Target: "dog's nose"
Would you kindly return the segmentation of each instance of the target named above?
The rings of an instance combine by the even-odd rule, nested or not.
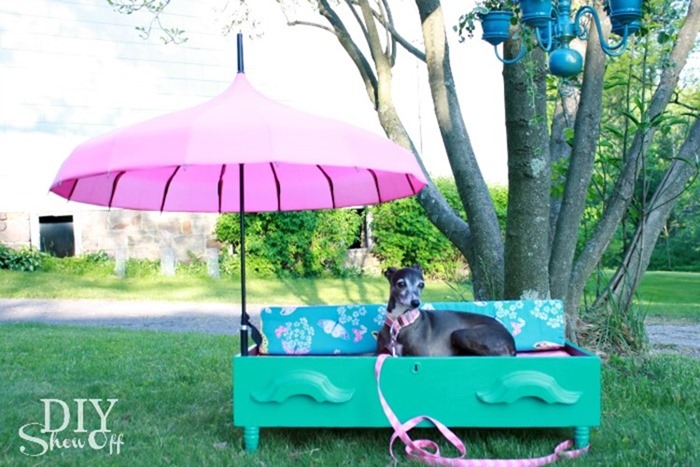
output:
[[[420,304],[420,300],[414,299],[415,300],[411,300],[411,307],[414,308],[418,308]]]

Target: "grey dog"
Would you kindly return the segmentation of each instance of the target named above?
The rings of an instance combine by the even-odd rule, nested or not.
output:
[[[515,346],[513,337],[503,325],[492,317],[473,313],[443,310],[435,311],[418,309],[425,284],[421,266],[415,266],[401,269],[389,268],[384,273],[390,284],[390,294],[386,314],[388,319],[377,337],[377,354],[390,352],[414,356],[510,356],[515,355]],[[392,343],[392,325],[397,319],[405,325],[399,331],[396,327],[393,332],[395,339]],[[410,315],[414,320],[409,324],[405,318]]]

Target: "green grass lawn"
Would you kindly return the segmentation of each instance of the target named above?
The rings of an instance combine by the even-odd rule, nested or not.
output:
[[[231,358],[238,348],[237,338],[230,336],[47,326],[32,324],[0,325],[0,380],[2,384],[0,419],[0,465],[155,465],[316,466],[349,465],[383,466],[391,464],[387,446],[392,431],[386,429],[262,429],[259,453],[250,456],[241,449],[242,429],[232,426],[231,385]],[[591,451],[580,460],[567,461],[561,465],[700,465],[700,384],[700,361],[682,357],[661,356],[650,359],[613,359],[603,368],[603,402],[602,427],[593,430]],[[43,446],[19,437],[19,429],[30,423],[44,424],[44,410],[40,398],[70,401],[74,399],[118,399],[108,417],[107,426],[115,436],[123,435],[119,454],[109,454],[109,444],[102,449],[53,448],[41,456],[29,457],[20,450],[37,455]],[[539,456],[549,453],[556,444],[570,436],[570,431],[558,429],[508,430],[456,430],[467,444],[471,458]],[[99,427],[99,419],[88,404],[84,410],[85,428],[88,432]],[[70,427],[56,437],[61,440],[87,437],[82,433],[72,433],[77,420],[73,411]],[[36,425],[24,431],[47,442],[49,434],[40,434]],[[62,424],[62,412],[54,405],[52,426]],[[438,438],[434,429],[417,431],[415,437]]]
[[[649,318],[655,318],[691,320],[700,322],[700,274],[696,273],[670,272],[654,272],[646,272],[638,291],[638,302]]]
[[[240,302],[240,284],[238,279],[225,278],[214,280],[202,275],[181,275],[174,277],[163,277],[156,274],[120,279],[108,273],[90,275],[49,272],[23,272],[0,270],[0,297],[13,298],[47,298],[139,300],[148,299],[183,301],[197,301]],[[387,283],[383,277],[358,277],[339,279],[263,279],[251,277],[247,282],[248,303],[257,304],[317,304],[382,303],[386,301]],[[639,288],[637,302],[650,318],[693,320],[700,322],[700,273],[660,272],[647,272]],[[425,301],[447,301],[473,298],[468,284],[450,284],[437,280],[428,282],[424,296]]]
[[[156,276],[119,278],[110,275],[96,276],[61,274],[50,272],[24,272],[0,270],[0,297],[11,298],[34,298],[51,299],[56,298],[89,299],[143,300],[152,299],[178,301],[189,301],[240,302],[240,279],[223,278],[216,280],[203,276],[193,276],[187,275],[171,277]],[[315,279],[269,279],[249,278],[246,283],[248,302],[255,304],[319,304],[382,303],[386,301],[388,286],[384,277],[354,277],[342,279],[327,278]],[[466,285],[460,286],[457,292],[441,281],[430,282],[423,297],[429,301],[444,301],[448,299],[459,300],[459,294],[467,291]]]

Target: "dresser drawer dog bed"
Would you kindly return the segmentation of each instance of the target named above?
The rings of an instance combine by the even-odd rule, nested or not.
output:
[[[426,414],[450,427],[520,428],[533,427],[571,427],[576,448],[588,446],[590,428],[600,425],[601,397],[600,358],[565,340],[563,302],[556,300],[433,303],[422,307],[479,313],[495,317],[512,333],[516,345],[517,357],[390,357],[382,365],[381,392],[401,421]],[[246,451],[253,452],[258,448],[260,427],[391,427],[378,398],[375,372],[376,336],[384,322],[385,304],[279,307],[264,308],[261,313],[262,344],[251,348],[247,354],[233,357],[233,424],[242,428]]]

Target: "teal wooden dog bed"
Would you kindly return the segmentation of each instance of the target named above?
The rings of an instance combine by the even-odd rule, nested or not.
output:
[[[576,448],[588,446],[590,429],[600,424],[601,393],[600,358],[565,340],[563,306],[559,300],[442,303],[426,304],[424,308],[470,311],[495,316],[514,336],[518,357],[399,357],[386,359],[382,371],[382,392],[399,419],[405,420],[427,414],[450,427],[571,427]],[[374,371],[376,336],[384,321],[385,305],[362,305],[285,307],[264,308],[261,313],[263,343],[251,348],[248,356],[238,355],[233,358],[233,424],[243,428],[245,449],[252,452],[258,448],[260,427],[391,427],[379,402]]]

